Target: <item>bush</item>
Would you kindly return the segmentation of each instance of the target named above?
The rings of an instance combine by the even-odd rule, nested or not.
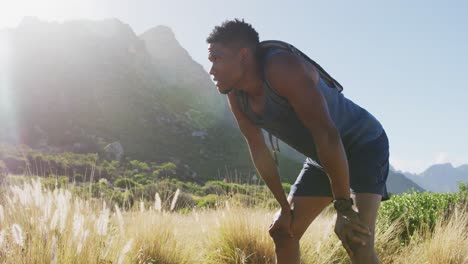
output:
[[[180,192],[175,205],[175,210],[180,212],[180,211],[191,209],[197,205],[197,201],[194,199],[193,195],[188,193],[182,192]]]
[[[285,193],[289,193],[291,188],[291,184],[287,183],[282,183],[282,186],[285,192]]]
[[[133,195],[132,195],[130,191],[113,191],[112,194],[111,201],[115,202],[121,208],[128,209],[132,207],[134,203]]]
[[[152,173],[153,177],[156,178],[161,178],[162,176],[166,177],[175,175],[177,168],[177,167],[174,163],[170,162],[167,162],[155,167],[155,169]]]
[[[42,181],[42,185],[47,189],[54,190],[56,187],[61,188],[65,188],[68,186],[69,180],[67,176],[60,176],[56,177],[52,176],[51,177],[43,178]]]
[[[379,218],[383,221],[384,228],[389,226],[389,224],[395,221],[403,221],[405,224],[405,230],[402,230],[402,238],[405,239],[411,236],[418,230],[422,228],[426,228],[432,231],[439,219],[450,214],[453,209],[457,206],[466,206],[466,200],[467,194],[466,189],[463,184],[461,184],[459,193],[431,193],[425,192],[423,193],[415,192],[392,196],[391,199],[383,203],[382,204],[379,211]]]
[[[114,186],[124,189],[133,188],[140,185],[140,184],[130,179],[126,178],[120,178],[122,177],[118,178],[114,181]]]
[[[202,189],[205,194],[213,194],[222,195],[226,195],[227,193],[223,187],[218,184],[216,184],[212,182],[209,182],[205,184]]]
[[[217,204],[217,203],[220,199],[220,197],[218,195],[214,194],[208,194],[208,195],[203,197],[199,197],[195,198],[195,200],[197,203],[197,207],[202,208],[206,207],[209,208],[215,208]]]
[[[229,183],[221,181],[209,181],[205,184],[208,185],[217,186],[222,189],[225,193],[239,193],[246,194],[248,188],[246,184]]]

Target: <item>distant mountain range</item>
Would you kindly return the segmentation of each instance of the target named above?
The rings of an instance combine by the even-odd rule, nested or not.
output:
[[[422,192],[426,190],[410,179],[408,178],[403,174],[399,172],[397,172],[392,169],[390,169],[387,181],[387,188],[388,192],[395,194],[399,194],[407,192],[415,191]]]
[[[406,171],[404,174],[406,177],[416,183],[423,188],[429,191],[434,192],[458,192],[459,186],[458,182],[468,182],[468,165],[463,165],[455,167],[450,163],[445,163],[443,164],[436,164],[431,166],[423,172],[419,174],[407,173]]]

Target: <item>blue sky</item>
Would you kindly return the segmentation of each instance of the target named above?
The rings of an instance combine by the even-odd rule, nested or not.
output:
[[[0,28],[17,26],[23,16],[34,16],[51,21],[83,18],[88,19],[99,19],[115,17],[130,25],[137,34],[161,24],[171,27],[182,46],[187,49],[194,59],[208,69],[206,38],[214,26],[227,19],[243,18],[258,30],[261,40],[278,39],[290,42],[316,60],[345,87],[345,95],[371,112],[382,122],[390,138],[391,162],[397,169],[419,173],[433,163],[451,162],[455,165],[468,164],[468,124],[466,116],[468,112],[468,15],[468,2],[464,1],[288,1],[212,1],[204,0],[194,1],[84,0],[30,0],[0,1]]]

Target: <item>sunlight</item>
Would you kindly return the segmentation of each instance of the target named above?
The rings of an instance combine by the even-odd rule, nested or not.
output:
[[[10,41],[8,32],[4,32],[0,32],[0,124],[2,127],[2,132],[0,133],[0,137],[13,137],[13,140],[16,141],[15,117],[14,108],[14,104],[13,99],[11,95],[12,91],[10,76],[11,78],[11,69],[10,65],[11,59],[11,52]]]
[[[10,59],[10,52],[9,41],[7,33],[0,33],[0,103],[1,111],[0,113],[4,113],[6,107],[8,107],[9,100],[8,99],[8,93],[7,89],[8,83],[7,77],[8,73],[8,66]]]
[[[7,27],[16,27],[25,16],[30,16],[37,17],[43,20],[61,20],[66,19],[68,15],[72,14],[77,1],[45,0],[19,0],[15,1],[3,1],[0,5],[0,29]]]

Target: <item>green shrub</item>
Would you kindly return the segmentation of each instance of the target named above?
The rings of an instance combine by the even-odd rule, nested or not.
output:
[[[286,193],[288,194],[289,193],[291,188],[291,184],[287,183],[282,183],[282,186],[285,192]]]
[[[154,178],[158,178],[171,176],[175,175],[177,167],[174,163],[170,162],[167,162],[155,167],[155,170],[153,170],[152,174]]]
[[[114,186],[124,189],[131,188],[133,188],[140,185],[140,184],[132,180],[127,178],[123,178],[119,177],[114,182]]]
[[[133,160],[129,162],[131,166],[132,169],[135,169],[139,171],[140,172],[145,171],[149,171],[150,169],[150,167],[144,162],[142,162],[137,160]]]
[[[110,201],[115,203],[119,205],[118,206],[122,208],[127,209],[131,208],[133,206],[134,202],[133,196],[130,191],[126,190],[126,191],[115,190],[106,194],[109,196],[105,197]]]
[[[456,206],[466,206],[466,202],[467,192],[462,183],[459,193],[433,193],[423,192],[425,193],[414,192],[392,196],[391,199],[383,203],[382,204],[379,211],[379,217],[383,223],[384,228],[389,226],[393,221],[403,221],[405,230],[402,230],[402,238],[405,239],[411,236],[419,229],[424,228],[432,231],[435,225],[440,218],[449,215]]]
[[[217,186],[222,189],[225,193],[239,193],[246,194],[247,192],[247,185],[245,184],[229,183],[221,181],[209,181],[205,184],[208,185]]]
[[[191,209],[196,206],[198,202],[195,200],[193,195],[188,193],[182,192],[180,192],[176,203],[175,205],[175,209],[174,210],[178,211]]]
[[[223,187],[218,184],[216,184],[212,182],[207,182],[202,188],[204,194],[213,194],[222,195],[226,195],[227,193]]]
[[[50,176],[52,177],[42,178],[42,180],[41,180],[43,187],[48,189],[53,190],[57,187],[60,188],[65,188],[67,187],[69,182],[69,178],[66,176],[57,176],[59,177]]]
[[[195,198],[195,200],[197,203],[197,207],[202,208],[206,207],[209,208],[214,208],[220,200],[220,196],[219,196],[215,194],[209,194],[203,197],[199,197]]]

